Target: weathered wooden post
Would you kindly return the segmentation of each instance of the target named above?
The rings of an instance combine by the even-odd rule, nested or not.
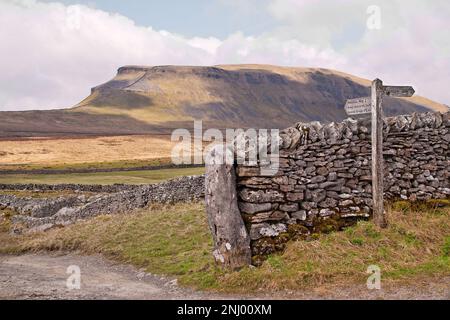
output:
[[[346,104],[345,109],[348,115],[354,115],[371,113],[372,125],[372,184],[373,206],[373,218],[376,225],[383,228],[387,227],[388,223],[384,208],[384,171],[383,148],[383,114],[382,101],[384,95],[395,97],[409,97],[413,96],[415,92],[413,88],[409,86],[383,86],[383,82],[379,79],[375,79],[372,83],[371,92],[371,97],[367,97],[352,99],[348,100]]]
[[[213,148],[209,154],[206,164],[205,193],[206,208],[209,226],[213,236],[214,246],[213,254],[216,262],[223,267],[230,269],[237,269],[251,264],[251,259],[250,238],[239,209],[237,195],[235,165],[226,163],[222,145]]]
[[[372,82],[371,110],[372,122],[372,185],[373,207],[373,218],[376,225],[383,228],[387,227],[387,219],[384,210],[384,182],[383,184],[384,176],[383,147],[383,112],[382,108],[383,90],[383,84],[381,80],[377,79]]]

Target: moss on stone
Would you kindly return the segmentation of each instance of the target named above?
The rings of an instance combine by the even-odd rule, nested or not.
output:
[[[446,199],[431,199],[427,201],[427,204],[434,208],[438,208],[449,207],[450,205],[450,198]]]
[[[314,227],[314,232],[317,233],[329,233],[334,232],[340,230],[340,228],[338,220],[334,218],[330,218],[328,219],[318,219]]]
[[[282,252],[286,248],[286,244],[291,238],[289,233],[283,233],[276,237],[265,237],[252,242],[252,256],[254,257],[263,256],[267,256],[274,253],[278,252]],[[260,257],[256,259],[261,259]]]
[[[450,207],[450,198],[445,199],[434,199],[414,201],[403,200],[399,200],[391,202],[390,205],[392,210],[406,213],[410,211],[420,212],[424,211],[433,210],[437,210],[441,208]]]
[[[290,237],[292,240],[305,239],[310,233],[309,229],[306,227],[302,225],[298,224],[293,224],[288,226],[288,233]]]

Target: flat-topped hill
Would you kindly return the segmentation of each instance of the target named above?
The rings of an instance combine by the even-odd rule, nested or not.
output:
[[[337,71],[318,68],[300,68],[263,65],[223,65],[210,67],[188,66],[125,66],[120,68],[115,78],[103,84],[93,88],[89,96],[72,109],[52,111],[8,112],[1,113],[0,135],[121,134],[165,133],[179,127],[192,128],[192,120],[203,120],[206,127],[229,128],[285,128],[296,122],[317,120],[323,122],[340,121],[347,117],[344,110],[344,106],[347,99],[369,95],[370,81]],[[386,115],[406,114],[416,111],[422,112],[430,110],[445,111],[448,107],[418,96],[410,99],[386,98],[385,105]]]

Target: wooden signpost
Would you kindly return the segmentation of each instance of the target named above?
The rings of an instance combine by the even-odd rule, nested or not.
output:
[[[359,98],[347,100],[347,102],[345,106],[345,110],[348,115],[355,115],[371,113],[371,97],[362,97],[364,98]]]
[[[384,209],[383,184],[384,173],[383,152],[383,116],[382,101],[384,95],[394,97],[410,97],[414,95],[415,91],[411,86],[383,86],[383,81],[376,79],[372,82],[371,97],[367,97],[348,100],[345,109],[348,115],[353,115],[371,113],[372,123],[372,184],[373,206],[373,218],[376,225],[383,228],[387,227],[388,223]]]

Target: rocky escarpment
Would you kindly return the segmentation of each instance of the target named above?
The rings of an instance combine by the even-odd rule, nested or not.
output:
[[[108,193],[102,193],[91,196],[84,195],[42,199],[25,198],[13,195],[0,195],[0,209],[5,208],[11,209],[18,213],[12,217],[13,226],[16,233],[24,231],[44,231],[54,227],[68,225],[79,220],[106,214],[113,214],[132,211],[138,208],[142,208],[152,203],[170,203],[200,200],[204,194],[204,176],[192,176],[179,178],[158,184],[138,186],[117,186],[116,192]],[[112,187],[104,189],[100,186],[83,186],[79,188],[91,191],[95,190],[110,191]],[[68,185],[62,185],[54,188],[61,190]],[[74,189],[74,184],[69,186]]]
[[[367,121],[348,119],[342,122],[323,125],[317,122],[311,123],[299,123],[281,132],[280,168],[276,176],[265,176],[259,167],[237,166],[237,186],[239,197],[239,207],[252,241],[252,254],[257,264],[266,255],[283,249],[287,241],[319,232],[338,230],[362,218],[368,218],[372,215],[371,156],[370,126]],[[450,113],[427,113],[387,118],[384,124],[384,158],[385,162],[384,191],[387,199],[403,199],[412,201],[445,198],[450,197]]]

